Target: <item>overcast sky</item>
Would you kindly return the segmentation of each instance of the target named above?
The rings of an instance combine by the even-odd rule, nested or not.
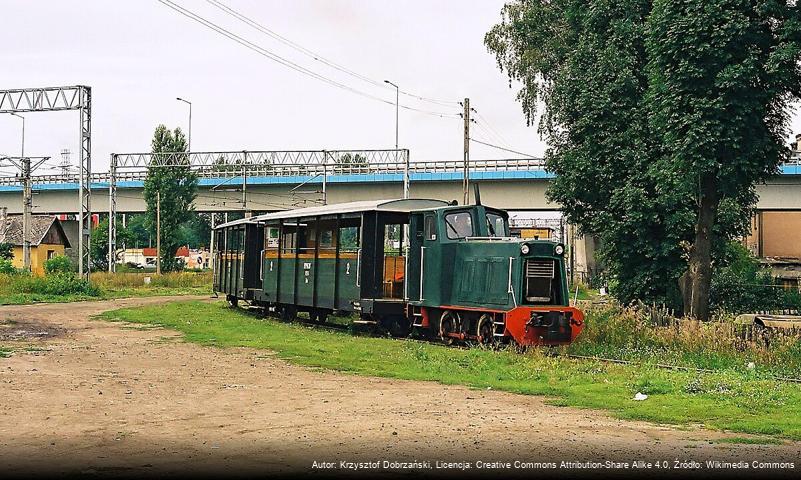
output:
[[[225,4],[275,32],[333,62],[382,84],[377,86],[328,67],[224,13],[207,0],[173,0],[255,44],[349,88],[390,102],[386,103],[335,87],[276,63],[183,16],[155,0],[106,1],[102,0],[59,1],[0,0],[3,24],[0,34],[0,89],[83,84],[93,88],[93,170],[106,171],[110,153],[148,151],[156,124],[187,128],[188,107],[175,99],[178,95],[193,101],[193,151],[247,150],[392,148],[395,140],[394,90],[383,84],[384,78],[399,84],[404,91],[453,103],[469,96],[483,126],[474,128],[473,137],[540,157],[547,147],[533,127],[527,127],[513,90],[482,42],[484,34],[498,19],[503,0],[262,0],[222,0]],[[400,147],[410,149],[413,160],[462,159],[462,119],[438,117],[402,109],[400,113]],[[26,154],[55,157],[51,164],[58,163],[60,150],[69,148],[75,165],[78,147],[78,112],[27,113]],[[0,153],[19,155],[21,120],[0,114]],[[460,112],[460,105],[432,103],[401,96],[401,103],[415,108],[452,114]],[[517,155],[473,143],[471,158],[503,158]],[[793,131],[800,131],[797,116]],[[0,174],[10,173],[9,168],[0,168]]]
[[[381,83],[380,87],[328,67],[228,15],[205,0],[177,0],[173,1],[263,48],[348,87],[387,100],[389,104],[335,87],[276,63],[179,14],[156,0],[118,1],[52,1],[0,0],[3,22],[0,32],[0,89],[84,84],[93,87],[93,171],[106,171],[110,153],[149,151],[155,125],[187,128],[189,106],[176,100],[177,95],[193,102],[192,147],[193,151],[376,148],[393,148],[395,140],[395,90],[382,83],[387,78],[408,92],[453,103],[469,96],[485,127],[475,127],[473,137],[537,156],[546,148],[533,127],[527,127],[515,94],[483,44],[483,35],[498,19],[503,0],[384,1],[380,0],[221,0],[225,4],[292,41],[352,71]],[[413,160],[461,159],[463,144],[462,121],[400,109],[400,147],[410,149]],[[73,165],[78,161],[78,112],[26,113],[26,155],[51,156],[57,164],[62,148],[71,149]],[[0,153],[19,155],[21,120],[0,114]],[[458,104],[420,101],[401,95],[401,103],[415,108],[451,114],[462,111]],[[471,158],[504,158],[520,156],[473,143]],[[504,140],[486,131],[494,129]]]

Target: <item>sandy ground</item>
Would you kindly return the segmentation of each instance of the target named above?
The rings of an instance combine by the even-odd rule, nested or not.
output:
[[[173,301],[166,297],[82,303],[0,307],[0,344],[17,349],[12,357],[0,360],[0,475],[25,476],[32,474],[82,474],[108,476],[240,474],[246,475],[309,472],[343,475],[342,461],[431,461],[416,473],[459,476],[483,474],[537,476],[556,473],[572,476],[580,470],[514,468],[514,462],[575,461],[670,462],[708,460],[794,462],[796,468],[770,471],[792,477],[801,476],[801,442],[781,445],[734,445],[714,442],[731,434],[693,427],[680,429],[646,423],[616,420],[600,412],[548,406],[543,398],[429,383],[365,377],[317,371],[288,364],[263,351],[202,347],[182,342],[176,332],[94,320],[89,317],[108,309]],[[477,462],[512,461],[512,469],[479,470]],[[470,462],[469,470],[437,469],[436,461]],[[361,472],[404,477],[412,473],[402,468]],[[312,462],[335,462],[336,469],[317,470]],[[630,476],[632,469],[604,471],[604,475]],[[636,472],[652,476],[665,472],[654,468]],[[708,477],[708,469],[696,470]]]

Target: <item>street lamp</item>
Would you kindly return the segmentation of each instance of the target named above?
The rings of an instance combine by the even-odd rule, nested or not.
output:
[[[399,144],[398,139],[399,99],[399,86],[388,80],[384,80],[384,82],[396,88],[396,121],[395,138],[396,162],[397,158]],[[404,161],[404,168],[403,191],[404,198],[409,198],[409,156],[407,151]]]
[[[398,147],[398,123],[399,103],[398,101],[399,97],[399,87],[395,84],[388,80],[384,80],[384,82],[395,87],[396,91],[396,117],[395,148],[397,151]]]
[[[25,117],[18,114],[17,113],[9,112],[9,114],[17,117],[22,119],[22,138],[21,153],[21,157],[24,157],[24,153],[25,133]]]
[[[191,151],[191,142],[192,120],[192,103],[189,101],[179,97],[177,97],[176,100],[186,103],[189,105],[189,116],[188,139],[188,151],[192,152]]]

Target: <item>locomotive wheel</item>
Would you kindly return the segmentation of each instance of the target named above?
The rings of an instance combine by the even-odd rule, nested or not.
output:
[[[491,314],[485,313],[478,320],[476,324],[476,334],[479,338],[479,344],[486,346],[490,346],[496,344],[494,333],[495,333],[494,320]]]
[[[442,315],[440,319],[439,332],[440,339],[447,345],[452,345],[455,339],[447,335],[450,333],[456,333],[459,329],[459,319],[458,314],[447,309]]]

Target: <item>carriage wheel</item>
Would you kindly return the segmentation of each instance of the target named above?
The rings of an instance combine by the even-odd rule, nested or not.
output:
[[[442,315],[440,319],[439,332],[440,339],[447,345],[452,345],[455,339],[447,335],[450,333],[456,333],[459,328],[459,319],[458,314],[447,309]]]
[[[476,334],[479,338],[479,344],[486,346],[490,346],[496,343],[494,334],[495,332],[494,320],[491,314],[485,312],[478,320],[476,325]]]
[[[281,307],[281,312],[280,317],[281,321],[286,322],[291,322],[297,319],[297,309],[293,306],[289,305],[285,305]]]
[[[328,312],[320,309],[315,309],[317,310],[313,310],[309,313],[310,319],[313,323],[321,324],[325,324],[327,320]]]
[[[238,299],[236,296],[232,295],[226,295],[226,299],[230,307],[235,308],[238,306]]]

